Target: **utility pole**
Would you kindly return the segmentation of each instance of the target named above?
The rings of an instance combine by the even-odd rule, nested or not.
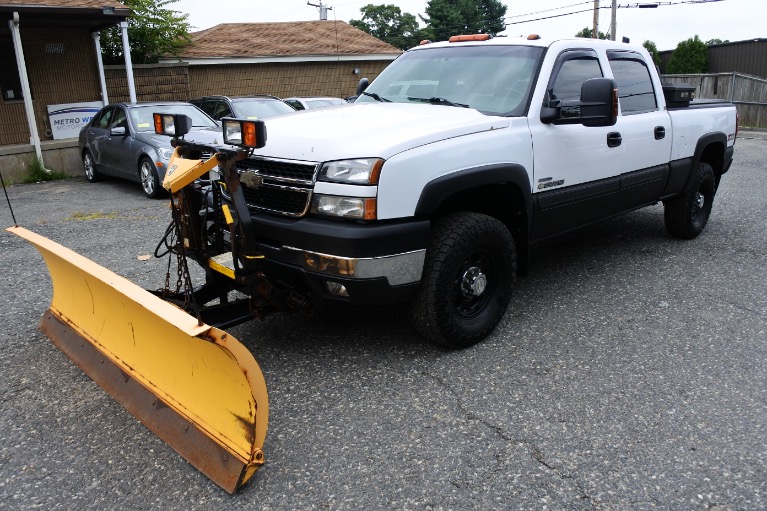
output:
[[[617,33],[617,17],[616,13],[617,9],[617,0],[612,0],[611,26],[610,32],[612,41],[616,41]]]
[[[598,40],[599,34],[598,30],[599,26],[599,0],[594,0],[593,26],[593,38]]]
[[[310,2],[307,2],[307,5],[313,6],[319,8],[320,20],[327,20],[327,11],[333,9],[332,7],[328,7],[323,5],[321,0],[320,0],[318,4],[314,4]]]

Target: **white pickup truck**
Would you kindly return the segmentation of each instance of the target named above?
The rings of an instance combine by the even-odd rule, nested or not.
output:
[[[258,251],[264,255],[265,274],[315,300],[373,304],[408,302],[415,328],[428,339],[448,347],[466,347],[483,339],[494,329],[508,306],[517,273],[526,270],[529,244],[638,208],[663,201],[666,227],[671,236],[694,239],[707,224],[720,178],[731,166],[737,129],[736,108],[727,102],[691,102],[691,87],[664,87],[647,52],[640,46],[588,39],[494,38],[480,35],[454,37],[450,41],[422,45],[405,52],[368,85],[361,80],[356,103],[268,119],[268,144],[237,164]]]

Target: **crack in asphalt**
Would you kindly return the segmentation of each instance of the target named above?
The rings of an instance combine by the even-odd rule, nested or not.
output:
[[[468,408],[461,396],[450,384],[440,377],[421,370],[420,375],[431,379],[453,396],[461,413],[469,420],[476,421],[493,431],[508,444],[517,444],[525,447],[533,460],[550,472],[556,475],[559,479],[571,482],[575,487],[581,498],[589,502],[590,507],[596,511],[601,507],[599,501],[592,497],[589,493],[577,479],[562,469],[547,462],[543,453],[533,442],[529,440],[516,438],[509,434],[500,426],[493,424],[488,420]],[[500,467],[490,472],[495,475],[499,471]],[[502,460],[497,456],[497,464],[501,464]],[[504,452],[509,453],[508,446]]]

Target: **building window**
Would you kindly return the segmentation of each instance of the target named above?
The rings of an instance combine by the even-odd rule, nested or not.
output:
[[[16,60],[13,42],[10,36],[0,36],[0,68],[2,71],[0,74],[0,85],[2,97],[4,101],[17,101],[23,99],[22,94],[21,82]]]

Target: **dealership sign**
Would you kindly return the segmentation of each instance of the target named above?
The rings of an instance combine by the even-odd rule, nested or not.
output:
[[[77,138],[82,127],[89,123],[92,118],[103,106],[102,102],[99,101],[95,102],[89,102],[65,104],[53,105],[48,105],[48,114],[50,121],[50,128],[54,140],[73,138]]]

